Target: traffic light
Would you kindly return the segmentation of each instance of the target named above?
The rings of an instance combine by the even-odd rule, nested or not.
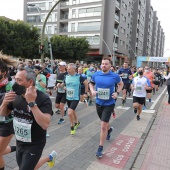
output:
[[[44,51],[44,45],[39,45],[39,52],[41,55]]]
[[[45,53],[49,53],[50,51],[50,44],[51,46],[50,42],[46,41],[45,41],[44,45],[45,43],[45,47],[44,51]]]

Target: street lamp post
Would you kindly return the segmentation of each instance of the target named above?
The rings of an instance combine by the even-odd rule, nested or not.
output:
[[[50,50],[50,54],[51,64],[51,68],[53,72],[53,59],[52,48],[51,41],[49,36],[47,27],[45,25],[45,27],[47,34],[49,44]],[[45,19],[41,18],[41,13],[40,8],[33,4],[28,4],[28,6],[33,7],[35,7],[39,13],[40,17],[40,19],[42,19],[44,23],[44,20]]]
[[[168,49],[166,49],[163,54],[164,57],[165,52],[167,52],[169,50],[170,50],[170,49]]]
[[[51,13],[54,9],[59,3],[61,0],[58,0],[56,3],[51,9],[47,15],[43,24],[42,32],[41,37],[41,46],[44,46],[44,39],[45,27],[48,19]],[[42,64],[44,61],[44,53],[42,50],[41,59]]]
[[[107,48],[109,52],[111,57],[112,57],[111,51],[110,51],[109,47],[103,38],[99,35],[95,35],[95,36],[99,36],[102,41],[103,41]]]

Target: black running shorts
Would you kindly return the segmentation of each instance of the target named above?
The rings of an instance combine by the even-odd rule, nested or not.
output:
[[[97,113],[101,121],[106,122],[108,123],[110,119],[110,117],[113,112],[115,104],[114,104],[107,106],[102,106],[96,103],[96,107]]]
[[[12,121],[8,123],[3,123],[1,124],[0,122],[0,136],[4,137],[11,136],[9,135],[14,134],[13,123],[13,121]]]
[[[145,103],[145,97],[139,97],[133,96],[133,103],[138,103],[142,105]]]
[[[75,110],[79,102],[79,100],[67,100],[68,109],[69,108],[73,110]]]
[[[130,85],[130,83],[126,83],[126,85],[125,83],[122,90],[124,90],[124,89],[128,91],[129,91],[131,83]]]
[[[64,103],[65,105],[66,101],[66,93],[57,93],[56,99],[55,102],[57,104]]]
[[[45,143],[41,143],[31,144],[33,143],[28,144],[28,143],[24,145],[23,144],[22,142],[17,141],[16,153],[16,157],[17,163],[19,167],[20,170],[34,170],[34,169],[40,158],[42,154],[43,149],[45,145]]]

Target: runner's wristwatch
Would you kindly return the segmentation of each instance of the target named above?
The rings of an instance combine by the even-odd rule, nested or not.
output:
[[[31,108],[36,105],[37,105],[36,102],[32,102],[28,103],[29,107],[31,107]]]

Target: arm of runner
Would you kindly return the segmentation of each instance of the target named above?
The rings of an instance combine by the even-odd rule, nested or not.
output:
[[[34,107],[30,107],[31,110],[37,123],[42,127],[42,129],[46,130],[48,127],[50,123],[51,117],[50,113],[42,113],[40,109],[39,109],[37,105],[32,106]],[[33,86],[29,86],[31,87],[27,88],[25,95],[26,100],[28,103],[33,102],[35,102],[36,96],[37,98],[37,93],[35,87]]]
[[[124,83],[123,85],[123,81],[119,81],[121,82],[117,83],[118,87],[117,91],[119,94],[122,90]]]
[[[89,84],[89,87],[92,94],[92,96],[96,96],[97,92],[97,91],[94,90],[94,87],[95,83],[91,81]]]
[[[167,77],[165,74],[164,77],[166,80],[170,78],[170,72]]]
[[[83,83],[85,86],[85,92],[87,95],[88,89],[88,82],[86,78]]]
[[[8,108],[8,104],[13,101],[14,101],[16,96],[15,92],[9,91],[11,92],[6,93],[4,97],[3,101],[0,107],[0,115],[2,116],[6,116],[10,114],[11,112],[10,108],[9,110]]]
[[[135,89],[134,84],[134,80],[133,78],[131,86],[131,90],[134,91]]]

